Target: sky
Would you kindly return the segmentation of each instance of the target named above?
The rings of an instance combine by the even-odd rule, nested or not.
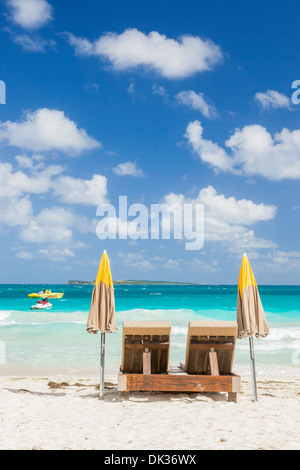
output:
[[[300,264],[299,231],[300,197],[300,81],[299,1],[250,1],[141,1],[58,0],[1,0],[0,5],[0,86],[0,283],[64,283],[71,279],[95,280],[102,251],[107,250],[114,280],[157,280],[214,284],[236,284],[243,254],[247,253],[258,284],[299,284]],[[150,228],[140,238],[124,236],[124,223],[119,214],[119,196],[126,196],[128,205],[142,204],[149,216],[148,222],[150,226],[152,204],[204,207],[204,244],[200,250],[186,250],[186,239],[151,238]],[[105,203],[116,209],[112,221],[118,230],[115,238],[99,239],[99,222],[104,220],[99,210]],[[190,222],[197,223],[194,212]]]

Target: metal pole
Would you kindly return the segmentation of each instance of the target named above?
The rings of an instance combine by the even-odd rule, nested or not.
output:
[[[104,373],[105,353],[105,333],[102,333],[101,331],[101,341],[100,360],[100,388],[99,399],[102,400],[104,399]]]
[[[257,391],[256,375],[255,364],[254,351],[254,347],[253,336],[249,337],[250,351],[251,371],[252,378],[253,398],[254,402],[258,402]]]

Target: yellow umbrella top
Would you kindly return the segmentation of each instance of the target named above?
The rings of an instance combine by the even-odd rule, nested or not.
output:
[[[87,332],[96,334],[99,329],[102,333],[107,332],[113,332],[117,331],[117,327],[115,323],[115,303],[113,283],[110,269],[110,265],[107,253],[104,250],[100,263],[95,284],[93,291],[89,315],[87,325]]]
[[[107,287],[113,287],[113,283],[111,273],[109,259],[107,254],[105,250],[102,255],[99,267],[95,284],[95,286],[98,286],[101,281],[106,284]]]
[[[246,255],[247,254],[244,254],[241,267],[238,284],[238,289],[241,296],[242,298],[243,291],[251,285],[253,285],[256,289],[257,287],[256,281],[254,276],[248,259]]]

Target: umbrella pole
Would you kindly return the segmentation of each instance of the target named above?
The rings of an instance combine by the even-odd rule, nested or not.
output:
[[[104,399],[104,373],[105,353],[105,333],[102,333],[101,331],[101,341],[100,360],[100,388],[99,399],[102,400]]]
[[[253,398],[254,402],[257,402],[258,401],[257,392],[256,373],[255,366],[254,347],[253,336],[252,336],[250,337],[249,338],[250,352],[251,368],[252,380],[253,394]]]

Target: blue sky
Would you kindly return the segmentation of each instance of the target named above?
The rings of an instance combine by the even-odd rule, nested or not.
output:
[[[258,282],[265,284],[299,284],[300,251],[299,247],[300,107],[292,102],[292,82],[300,79],[298,22],[300,7],[296,1],[279,2],[193,1],[108,1],[2,0],[1,5],[0,79],[6,83],[6,104],[0,104],[0,215],[1,263],[0,282],[64,282],[70,279],[94,279],[103,248],[108,251],[114,279],[136,279],[186,281],[205,283],[236,283],[243,253],[247,252]],[[146,207],[167,201],[205,205],[205,242],[202,251],[187,251],[183,240],[99,240],[96,235],[96,209],[99,204],[109,202],[117,208],[120,195],[128,196],[128,204],[143,203]]]

